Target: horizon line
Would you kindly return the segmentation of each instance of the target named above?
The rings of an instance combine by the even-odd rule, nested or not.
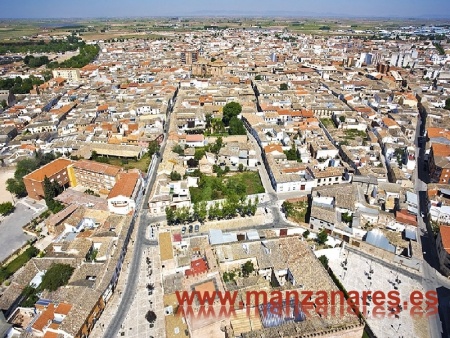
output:
[[[161,15],[143,16],[105,16],[61,17],[0,17],[0,21],[5,20],[11,21],[18,20],[73,20],[96,19],[147,19],[176,18],[180,19],[185,18],[199,18],[204,19],[215,18],[232,19],[236,18],[243,19],[250,18],[254,19],[261,18],[268,18],[281,19],[285,18],[292,19],[301,19],[305,18],[310,19],[329,19],[333,18],[340,19],[349,19],[353,20],[358,19],[370,19],[374,20],[379,19],[404,20],[450,20],[450,14],[426,14],[419,16],[384,15],[370,16],[360,15],[362,16],[356,15],[328,14],[317,15],[311,14],[282,14],[278,15],[262,14],[230,14],[226,15],[214,14],[191,14],[177,15],[159,14]]]

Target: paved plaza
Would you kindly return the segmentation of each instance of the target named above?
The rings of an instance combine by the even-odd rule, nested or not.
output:
[[[425,338],[430,336],[429,332],[428,321],[426,317],[427,305],[422,305],[421,309],[415,308],[421,315],[415,319],[411,313],[412,306],[410,302],[410,295],[414,290],[418,290],[423,293],[428,290],[423,290],[422,286],[420,282],[420,278],[414,279],[410,276],[406,276],[399,270],[393,270],[389,266],[367,259],[347,250],[342,250],[339,259],[330,260],[329,265],[335,274],[340,280],[347,291],[358,291],[360,295],[365,291],[382,291],[386,294],[392,290],[399,290],[402,308],[397,315],[389,311],[387,305],[384,306],[385,315],[381,314],[378,318],[375,317],[373,301],[369,301],[370,306],[367,306],[367,321],[372,330],[377,337],[421,337]]]

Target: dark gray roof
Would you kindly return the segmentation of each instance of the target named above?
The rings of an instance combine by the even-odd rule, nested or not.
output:
[[[411,240],[417,241],[416,233],[415,229],[405,228],[404,233],[405,238]]]
[[[0,337],[5,337],[7,332],[12,326],[11,324],[7,323],[7,322],[4,315],[2,311],[0,311]]]
[[[374,229],[368,232],[367,231],[366,241],[367,243],[387,251],[395,253],[396,250],[394,245],[391,244],[386,236],[378,229]]]

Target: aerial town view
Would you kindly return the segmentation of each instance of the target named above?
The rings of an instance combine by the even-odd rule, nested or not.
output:
[[[450,338],[450,3],[444,0],[359,2],[346,0],[300,1],[184,1],[98,0],[91,1],[22,0],[3,3],[0,15],[0,338],[161,338],[338,338]]]

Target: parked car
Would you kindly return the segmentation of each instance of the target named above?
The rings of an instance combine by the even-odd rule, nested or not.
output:
[[[199,232],[199,224],[196,224],[194,228],[195,232]]]
[[[193,231],[193,226],[191,225],[189,225],[189,230],[188,228],[189,233],[192,233]]]
[[[181,230],[181,233],[184,234],[185,234],[186,231],[186,227],[184,225]]]

